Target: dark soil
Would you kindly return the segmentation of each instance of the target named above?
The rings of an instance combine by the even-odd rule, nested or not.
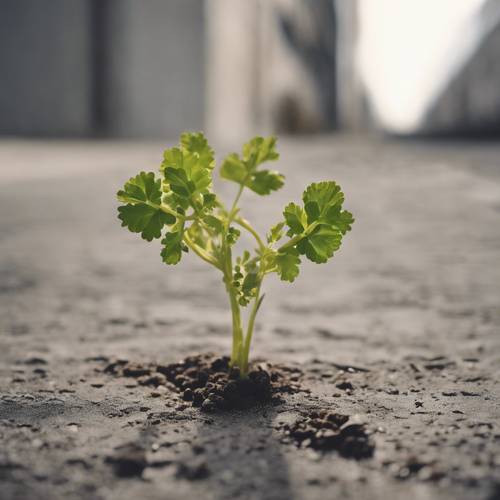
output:
[[[373,457],[375,446],[364,424],[350,422],[349,416],[326,410],[314,410],[304,416],[299,417],[293,424],[285,424],[281,427],[286,436],[290,436],[297,445],[323,451],[336,450],[343,458],[363,459]]]
[[[215,357],[212,353],[187,357],[179,362],[166,365],[137,363],[124,360],[113,361],[104,368],[104,372],[118,376],[135,378],[142,385],[171,387],[180,393],[184,401],[208,413],[220,410],[248,409],[256,405],[279,400],[279,394],[296,392],[300,390],[298,382],[301,372],[298,368],[291,368],[284,366],[274,366],[268,363],[255,363],[250,370],[247,377],[241,378],[238,367],[230,368],[229,357]]]

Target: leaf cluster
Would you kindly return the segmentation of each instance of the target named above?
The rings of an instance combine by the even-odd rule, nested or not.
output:
[[[254,298],[264,276],[275,271],[283,281],[293,282],[298,275],[302,257],[319,264],[327,262],[339,248],[343,237],[350,230],[354,220],[351,213],[342,209],[344,195],[334,180],[310,184],[303,193],[302,204],[288,203],[283,210],[283,219],[270,229],[264,242],[249,223],[241,217],[237,203],[244,187],[260,195],[267,195],[283,186],[285,176],[274,170],[262,168],[262,164],[279,159],[275,137],[256,137],[244,145],[241,154],[231,153],[221,163],[220,176],[239,185],[240,190],[231,210],[227,210],[212,190],[212,181],[215,164],[214,152],[201,132],[182,134],[178,145],[165,151],[158,173],[141,172],[127,181],[117,195],[119,201],[123,203],[118,209],[122,225],[146,240],[161,239],[161,258],[166,264],[173,265],[180,261],[184,252],[192,251],[223,272],[226,286],[232,289],[240,305],[245,306]],[[239,238],[242,230],[246,230],[255,238],[256,244],[252,252],[247,250],[228,268],[228,254]]]

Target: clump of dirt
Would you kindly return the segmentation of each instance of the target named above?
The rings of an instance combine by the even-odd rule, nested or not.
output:
[[[167,365],[133,363],[125,360],[120,360],[110,363],[104,371],[118,376],[133,377],[142,385],[151,385],[157,387],[161,385],[173,387],[180,393],[185,401],[206,412],[213,412],[219,410],[241,409],[248,408],[260,403],[268,402],[281,393],[292,393],[300,390],[299,380],[301,375],[300,369],[281,366],[274,366],[268,363],[254,365],[245,378],[241,378],[239,368],[231,368],[228,357],[216,357],[209,354],[188,357],[179,362]]]
[[[106,457],[105,462],[111,464],[115,470],[115,474],[120,477],[129,477],[140,476],[147,465],[146,457],[144,449],[133,443],[130,443],[118,448],[114,454]]]
[[[324,410],[310,412],[304,416],[299,417],[293,424],[285,424],[281,426],[282,431],[294,441],[299,447],[308,447],[317,450],[325,451],[336,450],[343,458],[350,458],[358,460],[373,457],[375,446],[368,433],[364,424],[350,422],[350,416]]]

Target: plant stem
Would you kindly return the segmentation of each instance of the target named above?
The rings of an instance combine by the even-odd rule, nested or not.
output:
[[[219,269],[221,269],[220,265],[215,258],[203,249],[193,242],[185,232],[184,233],[183,240],[189,248],[197,254],[200,258]]]
[[[260,292],[261,285],[259,284],[256,295],[251,312],[249,318],[246,335],[244,341],[244,343],[240,358],[240,369],[241,375],[245,377],[248,372],[248,363],[250,348],[255,322],[256,316],[260,306],[261,301]]]
[[[244,184],[241,184],[237,194],[233,203],[231,209],[228,214],[228,218],[226,222],[226,230],[230,225],[233,219],[236,214],[236,211],[237,205],[241,196],[243,192],[244,186]]]
[[[165,213],[172,215],[178,219],[183,220],[187,219],[185,218],[187,217],[179,213],[173,209],[164,204],[158,205],[153,203],[149,201],[144,202],[150,206],[154,208],[158,209],[164,212]]]
[[[224,255],[224,265],[223,269],[224,279],[229,297],[232,314],[232,351],[230,364],[233,366],[238,363],[241,348],[243,341],[243,334],[241,324],[241,316],[240,309],[233,284],[233,275],[232,254],[230,245],[226,243],[223,243]],[[223,242],[225,242],[227,238],[223,237]]]
[[[278,253],[280,253],[289,248],[294,246],[304,238],[310,234],[318,225],[320,223],[316,222],[314,222],[310,225],[309,225],[303,233],[295,236],[286,243],[277,249]]]
[[[261,251],[265,249],[266,247],[258,234],[248,221],[241,217],[239,217],[234,219],[234,222],[242,227],[248,231],[255,239]]]
[[[239,305],[236,299],[232,285],[230,285],[230,289],[228,289],[228,293],[230,298],[230,302],[232,313],[232,349],[231,358],[230,362],[231,366],[237,365],[240,366],[239,360],[241,355],[241,351],[243,342],[243,334],[241,324],[241,317]]]

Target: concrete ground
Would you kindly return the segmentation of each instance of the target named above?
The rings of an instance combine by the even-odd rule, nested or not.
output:
[[[239,413],[207,415],[184,405],[165,388],[155,389],[102,373],[108,358],[167,363],[198,352],[228,353],[230,345],[230,320],[220,276],[190,255],[176,268],[161,264],[159,243],[147,243],[119,226],[114,193],[136,171],[157,169],[165,145],[152,143],[4,141],[0,143],[0,499],[185,499],[189,498],[300,499],[500,499],[500,159],[500,146],[492,143],[384,142],[338,136],[282,140],[279,147],[283,155],[276,166],[288,179],[282,191],[265,199],[247,193],[242,210],[263,232],[278,219],[286,202],[299,199],[303,188],[312,180],[337,179],[346,194],[346,206],[357,219],[339,254],[328,265],[303,264],[298,281],[292,285],[269,279],[253,347],[253,356],[301,368],[302,386],[310,391],[286,396],[282,403]],[[374,458],[356,461],[297,447],[283,435],[279,425],[319,407],[347,414],[367,424],[376,446]],[[142,464],[138,473],[121,475],[114,465],[125,454]],[[228,200],[235,187],[217,181],[217,186]],[[367,370],[341,370],[343,364]]]

